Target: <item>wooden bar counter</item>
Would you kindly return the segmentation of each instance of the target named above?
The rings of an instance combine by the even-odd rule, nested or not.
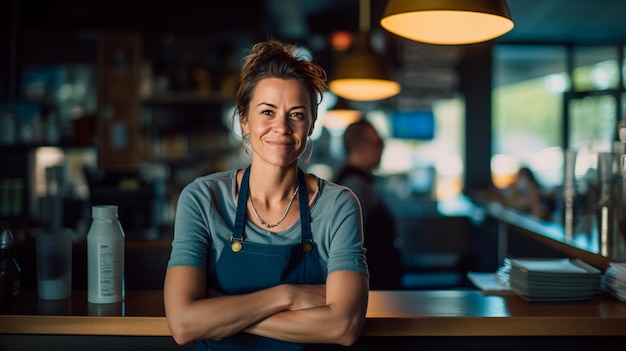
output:
[[[589,301],[561,302],[528,302],[511,293],[486,294],[476,290],[446,290],[426,291],[371,291],[363,336],[620,336],[626,336],[626,304],[606,295],[601,295]],[[38,300],[35,292],[25,292],[19,301],[11,306],[5,306],[0,317],[0,334],[101,335],[132,336],[170,336],[164,315],[162,291],[128,291],[124,303],[99,305],[87,303],[85,291],[74,291],[71,299],[56,301]]]

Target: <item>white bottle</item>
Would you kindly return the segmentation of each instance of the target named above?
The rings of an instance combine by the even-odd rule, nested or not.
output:
[[[88,278],[88,302],[93,303],[116,303],[124,300],[124,233],[118,218],[117,205],[103,205],[101,206],[92,206],[92,223],[87,236]]]

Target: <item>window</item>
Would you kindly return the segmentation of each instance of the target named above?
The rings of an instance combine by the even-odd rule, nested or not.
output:
[[[543,186],[550,188],[560,186],[563,180],[563,148],[578,152],[576,172],[579,177],[596,168],[595,157],[600,152],[625,152],[624,144],[616,143],[618,132],[617,128],[625,107],[623,82],[618,62],[623,58],[624,48],[619,46],[577,46],[569,49],[565,46],[549,45],[501,45],[494,48],[493,93],[493,132],[492,175],[495,185],[502,188],[510,184],[518,167],[530,166]]]
[[[572,52],[573,60],[573,70],[572,74],[573,80],[573,86],[575,91],[593,91],[611,89],[617,88],[619,79],[618,71],[619,71],[617,56],[618,56],[618,51],[616,46],[583,46],[573,48]]]
[[[616,113],[617,101],[613,95],[599,95],[597,96],[587,96],[576,98],[568,99],[570,115],[570,125],[569,129],[570,137],[570,148],[577,150],[586,149],[593,153],[598,152],[610,152],[612,149],[612,142],[616,129]]]
[[[561,166],[559,156],[562,152],[559,148],[562,144],[562,125],[563,117],[562,96],[569,86],[567,75],[567,53],[565,47],[555,46],[543,46],[501,45],[494,48],[494,66],[493,71],[494,87],[492,95],[493,126],[492,139],[493,149],[491,167],[493,182],[498,187],[503,188],[510,184],[520,167],[527,166],[532,169],[540,182],[546,186],[551,186],[560,183]]]

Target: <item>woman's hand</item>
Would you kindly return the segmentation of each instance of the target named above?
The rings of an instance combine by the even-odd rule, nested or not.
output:
[[[326,299],[326,285],[287,285],[286,287],[291,290],[290,294],[293,301],[289,310],[297,310],[310,308],[324,306],[327,304]]]
[[[284,284],[276,288],[282,290],[276,294],[285,294],[290,297],[291,305],[288,310],[294,311],[313,307],[317,307],[326,305],[326,284],[312,285],[306,285]],[[218,290],[210,288],[208,297],[220,297],[227,295]]]
[[[281,290],[276,292],[277,295],[285,294],[291,302],[290,306],[285,310],[297,310],[323,306],[326,305],[326,287],[324,284],[316,285],[306,285],[284,284],[275,288]],[[212,298],[226,296],[227,295],[211,287],[208,292],[208,297]]]

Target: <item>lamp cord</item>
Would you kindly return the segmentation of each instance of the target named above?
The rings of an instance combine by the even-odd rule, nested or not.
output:
[[[370,9],[369,4],[370,0],[360,0],[359,11],[360,16],[359,19],[359,26],[361,33],[368,32],[370,28]]]

